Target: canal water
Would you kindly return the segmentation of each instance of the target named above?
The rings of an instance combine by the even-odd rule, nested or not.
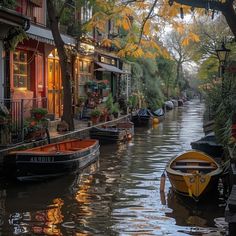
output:
[[[156,127],[142,128],[136,128],[133,140],[126,144],[102,146],[99,160],[88,168],[80,175],[70,175],[41,183],[9,183],[3,180],[0,181],[0,236],[17,235],[67,235],[71,236],[100,235],[212,235],[225,235],[226,229],[224,218],[225,201],[221,196],[217,197],[210,195],[208,200],[201,203],[195,203],[181,198],[172,191],[167,178],[165,188],[165,194],[160,195],[160,179],[167,162],[176,155],[191,148],[190,142],[198,139],[203,136],[202,128],[204,105],[197,100],[193,100],[167,113],[166,119]]]

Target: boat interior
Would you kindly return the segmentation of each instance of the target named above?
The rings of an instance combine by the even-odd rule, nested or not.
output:
[[[205,160],[193,159],[182,159],[178,160],[178,159],[172,163],[171,168],[177,171],[179,171],[185,173],[197,173],[195,172],[204,173],[208,173],[218,168],[216,164],[216,163],[209,161]]]
[[[65,142],[51,144],[34,148],[30,149],[26,150],[28,151],[41,152],[64,152],[68,151],[72,152],[73,151],[78,151],[87,148],[96,143],[96,140],[73,140]]]

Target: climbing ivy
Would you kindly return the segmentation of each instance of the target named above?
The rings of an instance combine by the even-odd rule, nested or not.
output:
[[[11,28],[8,33],[8,36],[6,41],[8,45],[8,48],[13,51],[19,42],[22,42],[23,40],[28,38],[27,34],[26,33],[23,29],[22,27],[13,27],[15,28]]]

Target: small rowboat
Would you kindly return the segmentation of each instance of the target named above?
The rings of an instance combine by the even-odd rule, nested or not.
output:
[[[177,193],[190,197],[197,201],[204,195],[211,190],[216,190],[217,188],[219,178],[222,170],[218,163],[212,158],[206,154],[202,152],[194,150],[190,150],[176,157],[169,162],[166,168],[167,174],[173,188]]]
[[[104,144],[107,143],[124,142],[129,140],[133,137],[134,133],[134,126],[132,122],[128,121],[126,122],[120,122],[118,123],[114,126],[100,127],[102,128],[96,127],[94,127],[90,129],[90,137],[93,139],[98,139],[100,142]]]
[[[38,180],[63,175],[70,172],[77,172],[96,160],[99,155],[99,143],[97,140],[89,139],[82,140],[76,139],[60,142],[46,145],[20,151],[15,151],[11,152],[4,157],[4,169],[6,170],[6,174],[10,177],[13,177],[21,181],[34,180]]]
[[[211,133],[200,139],[196,141],[192,142],[191,141],[191,145],[192,149],[198,150],[203,152],[213,157],[214,158],[221,158],[223,155],[224,150],[223,149],[223,145],[219,144],[216,139],[215,135],[212,133]]]
[[[151,124],[152,124],[153,119],[154,117],[152,113],[149,109],[144,108],[140,108],[142,109],[139,109],[136,113],[132,115],[132,119],[131,120],[134,124],[135,127],[147,126]]]

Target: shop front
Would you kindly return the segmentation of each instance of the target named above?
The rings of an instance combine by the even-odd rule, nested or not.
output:
[[[104,99],[110,94],[108,93],[112,93],[113,97],[116,98],[118,97],[119,84],[119,80],[121,76],[124,72],[119,68],[121,65],[119,58],[112,56],[99,53],[97,56],[95,63],[95,69],[94,69],[97,82],[100,83],[105,81],[106,85],[104,89],[102,87],[99,91],[99,92],[104,98],[102,99]]]
[[[10,47],[9,43],[10,39],[8,38],[11,38],[15,28],[21,27],[26,30],[29,26],[29,19],[26,17],[24,17],[20,14],[11,10],[1,7],[0,10],[0,99],[10,99]]]

